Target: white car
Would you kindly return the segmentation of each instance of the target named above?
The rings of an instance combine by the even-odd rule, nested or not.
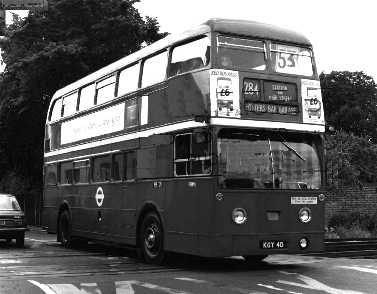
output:
[[[0,239],[4,239],[8,242],[11,242],[12,239],[16,239],[16,244],[19,248],[24,246],[24,241],[25,233],[28,229],[25,220],[25,216],[15,196],[8,194],[0,194]]]

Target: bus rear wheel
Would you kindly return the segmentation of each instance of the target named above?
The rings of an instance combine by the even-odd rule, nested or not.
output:
[[[58,224],[58,240],[63,246],[67,248],[71,246],[71,225],[70,218],[69,214],[67,210],[65,210],[60,214]]]
[[[140,254],[143,259],[148,263],[157,264],[161,264],[165,258],[165,254],[163,248],[164,243],[163,236],[163,229],[161,221],[158,215],[154,212],[150,212],[145,215],[142,221],[141,226],[139,232],[139,238]]]

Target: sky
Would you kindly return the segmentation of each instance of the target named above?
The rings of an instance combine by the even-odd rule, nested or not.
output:
[[[135,6],[143,16],[156,17],[160,25],[160,30],[171,33],[178,33],[202,23],[211,18],[225,18],[251,20],[275,25],[302,33],[310,40],[313,45],[318,71],[328,73],[333,70],[340,71],[362,71],[366,74],[373,77],[377,84],[377,0],[360,0],[356,1],[342,0],[238,0],[141,0]]]
[[[12,22],[13,18],[13,14],[15,14],[22,18],[24,18],[28,15],[29,11],[27,10],[6,10],[5,17],[5,22],[6,26],[10,25]]]

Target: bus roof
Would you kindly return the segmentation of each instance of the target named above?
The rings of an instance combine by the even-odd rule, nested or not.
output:
[[[276,40],[292,43],[301,44],[311,46],[311,44],[307,38],[299,33],[267,24],[245,20],[219,19],[211,19],[203,24],[192,29],[179,34],[170,35],[158,41],[112,63],[58,90],[53,96],[52,100],[67,94],[85,85],[93,82],[147,56],[157,52],[174,44],[212,31],[216,32],[255,37],[258,38]]]
[[[218,19],[210,19],[205,23],[210,27],[211,31],[239,35],[255,37],[265,39],[276,40],[291,43],[301,44],[311,46],[310,41],[303,35],[297,32],[293,31],[273,25],[246,20],[224,19],[216,18]]]

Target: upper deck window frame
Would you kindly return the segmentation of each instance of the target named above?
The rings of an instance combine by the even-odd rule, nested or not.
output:
[[[62,116],[62,97],[60,97],[56,99],[52,102],[50,109],[49,118],[49,122],[54,122],[60,120]],[[58,107],[57,109],[54,107]]]
[[[168,48],[164,48],[164,49],[159,51],[152,55],[150,55],[142,59],[141,73],[140,82],[140,88],[146,88],[160,83],[166,80],[167,76],[167,71],[169,59],[169,53]],[[146,71],[146,63],[149,67],[149,62],[153,60],[153,61],[158,60],[159,55],[160,56],[164,57],[164,64],[165,62],[164,70],[165,71],[161,70],[159,78],[151,79],[150,77],[153,75],[150,73],[154,71]],[[147,76],[149,80],[144,81],[145,76],[146,78]],[[162,55],[165,54],[165,57]],[[161,68],[163,68],[162,65]]]
[[[83,85],[79,90],[79,95],[78,112],[81,112],[89,109],[95,106],[96,82],[91,82],[91,83]],[[85,100],[85,104],[83,103]]]
[[[63,96],[62,97],[62,102],[61,117],[65,118],[66,117],[73,115],[76,113],[78,108],[79,92],[78,90],[75,90]],[[65,107],[65,106],[69,106],[70,107]],[[75,100],[75,104],[74,102]],[[66,110],[67,108],[67,112]]]
[[[264,72],[268,71],[269,65],[268,40],[257,38],[259,37],[232,35],[224,33],[216,33],[216,56],[217,54],[216,62],[218,67],[240,70],[249,70],[257,72]],[[237,50],[247,52],[254,52],[255,54],[262,53],[263,55],[263,63],[258,66],[250,67],[243,67],[244,64],[247,64],[247,61],[253,61],[253,59],[248,59],[235,63],[229,55],[233,51]],[[223,55],[220,52],[220,50],[228,50],[228,53]],[[229,39],[229,42],[222,41],[219,39]],[[237,45],[237,39],[241,44],[238,44]],[[245,56],[243,53],[238,56]],[[246,45],[250,42],[250,46]],[[259,42],[261,46],[257,46]],[[256,43],[253,45],[252,43]],[[244,42],[245,44],[241,43]]]
[[[140,89],[140,80],[142,68],[142,64],[141,59],[137,61],[129,64],[117,71],[117,78],[116,93],[116,97],[119,97],[127,95]],[[132,75],[132,87],[129,86],[128,79],[129,75],[126,72],[132,69],[136,69],[138,73],[134,72],[135,75]],[[123,81],[122,76],[123,73],[126,73],[125,79],[124,81],[127,86],[122,89],[121,86]],[[133,72],[130,73],[133,74]]]
[[[209,34],[204,34],[188,39],[183,41],[185,42],[180,42],[171,46],[169,52],[169,61],[167,77],[168,78],[194,71],[208,68],[211,64],[211,51],[212,45],[211,38]],[[205,39],[207,40],[207,47],[205,52],[203,56],[194,56],[188,59],[184,60],[179,60],[173,63],[175,53],[178,48],[182,48],[187,47],[195,43]],[[203,66],[197,66],[200,58]],[[178,64],[182,64],[177,68],[173,68],[174,64]]]
[[[95,82],[96,86],[95,87],[95,105],[101,105],[106,103],[112,100],[116,97],[117,81],[117,72],[114,72],[110,74],[103,77]],[[103,96],[98,94],[103,92],[101,91],[109,87],[111,87],[109,90],[105,91],[105,95]],[[99,102],[99,98],[101,99]]]

